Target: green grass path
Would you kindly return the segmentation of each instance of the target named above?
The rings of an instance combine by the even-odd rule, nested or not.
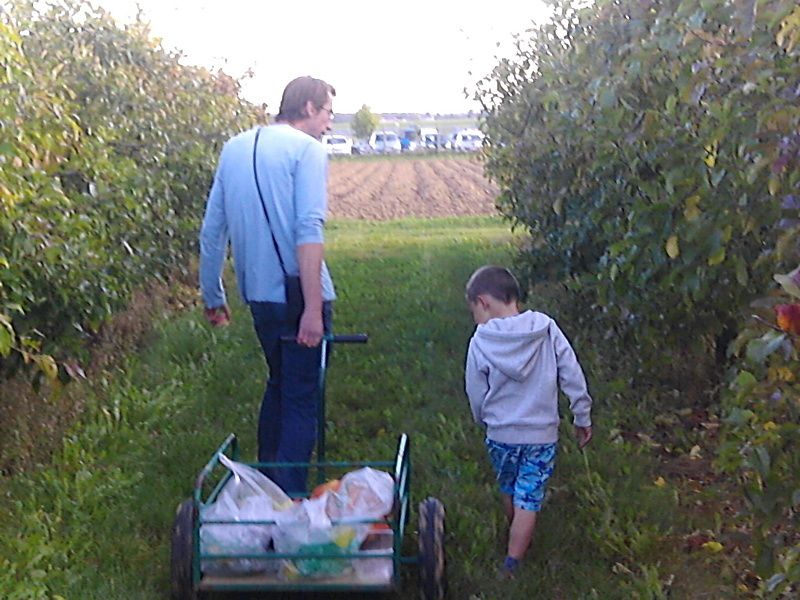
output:
[[[411,435],[413,468],[412,491],[414,505],[429,494],[441,499],[447,508],[450,597],[457,600],[480,599],[625,597],[608,580],[610,565],[586,531],[593,517],[580,512],[576,482],[586,474],[586,464],[566,434],[552,485],[552,498],[542,514],[533,552],[516,582],[500,582],[494,574],[504,549],[504,525],[478,428],[472,424],[463,390],[463,357],[473,325],[463,298],[463,283],[474,268],[486,262],[509,263],[513,251],[507,225],[496,219],[479,218],[383,223],[333,222],[328,229],[328,261],[339,292],[333,327],[338,333],[367,332],[371,339],[366,346],[341,346],[335,351],[328,375],[328,457],[336,459],[379,459],[392,457],[400,431]],[[264,363],[245,308],[234,302],[234,323],[225,330],[211,330],[202,323],[198,310],[159,324],[153,343],[110,380],[93,384],[93,403],[52,461],[33,476],[6,483],[0,515],[0,597],[122,600],[168,598],[169,533],[175,505],[189,494],[195,474],[229,431],[239,434],[244,460],[254,458],[256,417],[265,377]],[[416,597],[412,567],[402,597]]]

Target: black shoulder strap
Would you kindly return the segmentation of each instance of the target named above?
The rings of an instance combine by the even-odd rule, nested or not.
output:
[[[259,136],[261,131],[261,127],[259,127],[256,132],[253,151],[253,167],[256,186],[265,218],[266,219],[274,247],[276,253],[283,273],[286,275],[286,270],[273,229],[272,229],[266,205],[261,190],[258,178],[257,167],[257,147]]]

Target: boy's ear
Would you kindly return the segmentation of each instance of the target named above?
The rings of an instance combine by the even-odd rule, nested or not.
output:
[[[488,310],[490,303],[489,296],[485,294],[481,294],[477,296],[476,303],[484,310]]]

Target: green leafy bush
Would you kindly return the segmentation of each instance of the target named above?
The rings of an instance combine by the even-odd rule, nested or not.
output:
[[[610,341],[635,347],[644,359],[660,356],[662,346],[690,345],[707,349],[736,325],[736,310],[768,283],[775,260],[769,249],[780,214],[778,198],[794,190],[800,174],[782,163],[782,144],[800,125],[796,2],[785,0],[734,2],[729,0],[598,1],[588,8],[576,9],[571,2],[556,2],[553,20],[517,42],[518,57],[500,63],[477,92],[487,111],[485,128],[490,137],[486,170],[501,186],[500,208],[519,225],[531,232],[533,240],[524,265],[528,280],[564,279],[592,297],[597,308],[586,316],[608,328]]]
[[[731,348],[738,358],[736,375],[724,400],[726,415],[723,443],[719,453],[719,465],[725,472],[735,475],[741,484],[747,509],[742,518],[751,534],[756,572],[763,578],[762,591],[770,598],[800,590],[800,463],[800,363],[798,354],[800,327],[800,270],[787,275],[777,274],[775,279],[781,283],[781,289],[753,303],[754,316]],[[797,259],[799,229],[791,231],[790,253]]]
[[[531,245],[522,251],[520,268],[528,282],[560,280],[571,293],[573,328],[605,332],[602,354],[638,383],[619,402],[634,397],[645,420],[655,409],[639,393],[649,389],[663,412],[666,395],[658,380],[702,360],[730,361],[734,380],[722,401],[726,420],[719,455],[720,468],[739,476],[748,512],[741,517],[752,535],[753,567],[761,578],[761,595],[788,598],[800,586],[800,539],[797,527],[800,508],[800,440],[798,336],[800,332],[800,279],[797,275],[800,194],[800,8],[795,0],[598,0],[591,4],[555,0],[552,21],[517,39],[517,57],[501,61],[476,94],[486,107],[487,173],[501,185],[500,208],[515,224],[531,233]],[[722,363],[706,374],[722,380]],[[707,398],[715,397],[714,381],[705,384]]]
[[[6,3],[0,24],[0,43],[5,65],[0,93],[0,266],[0,370],[8,375],[25,362],[36,361],[46,374],[55,377],[58,368],[51,355],[62,357],[76,353],[77,342],[96,331],[107,316],[126,301],[132,288],[150,277],[162,278],[187,264],[188,257],[194,254],[197,224],[220,146],[231,134],[254,123],[261,112],[238,97],[238,83],[229,76],[181,64],[180,55],[167,52],[149,37],[147,26],[139,22],[121,29],[107,14],[80,1],[63,0],[45,7],[38,3],[22,0]]]

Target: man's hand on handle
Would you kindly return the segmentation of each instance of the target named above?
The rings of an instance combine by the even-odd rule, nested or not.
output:
[[[306,308],[303,313],[300,320],[297,335],[297,343],[304,346],[315,347],[320,344],[324,331],[322,312],[321,310],[310,310]]]

